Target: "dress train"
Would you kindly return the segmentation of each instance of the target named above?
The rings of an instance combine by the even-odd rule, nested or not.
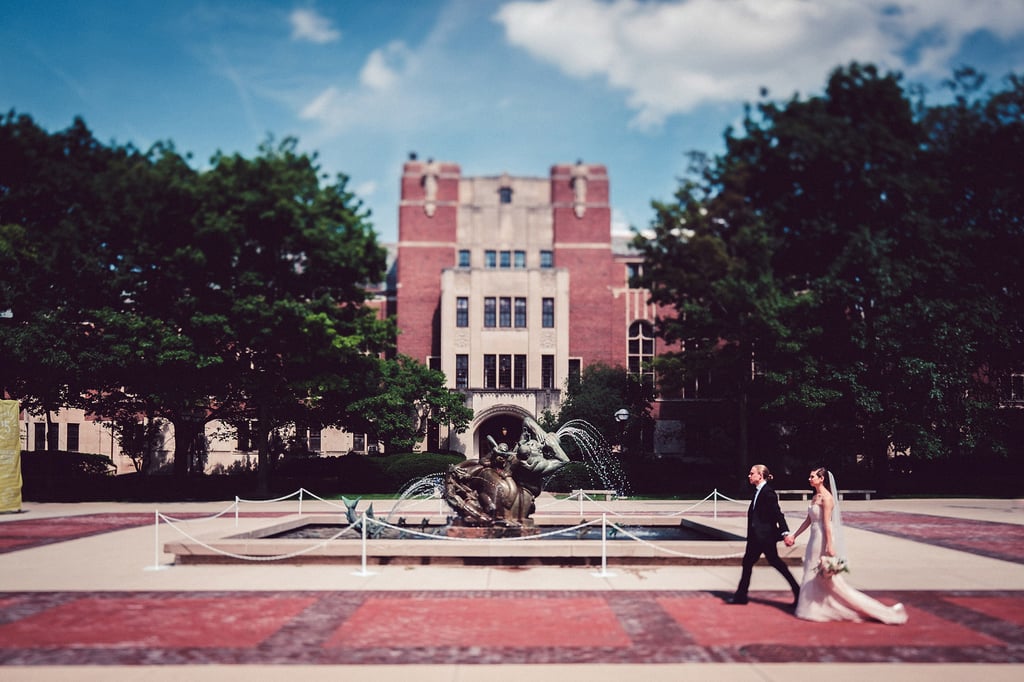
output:
[[[802,619],[819,622],[836,621],[855,621],[874,620],[895,625],[906,623],[908,616],[902,604],[888,606],[857,590],[848,584],[841,574],[828,575],[818,571],[819,562],[823,552],[824,528],[821,516],[823,508],[819,505],[812,505],[809,511],[812,521],[810,525],[810,537],[805,551],[801,589],[795,615]]]

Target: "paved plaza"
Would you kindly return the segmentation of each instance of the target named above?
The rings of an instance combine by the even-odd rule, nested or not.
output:
[[[239,504],[237,517],[227,503],[104,504],[24,504],[23,513],[0,515],[0,663],[3,680],[266,680],[283,678],[373,680],[620,680],[641,674],[647,680],[802,680],[1016,680],[1024,677],[1024,500],[924,499],[843,501],[852,584],[887,603],[903,602],[911,619],[904,627],[867,623],[810,623],[794,618],[785,582],[762,561],[755,569],[749,606],[725,604],[739,577],[738,559],[685,565],[617,565],[613,556],[602,566],[510,566],[373,562],[362,565],[271,561],[183,566],[162,549],[182,532],[197,538],[255,528],[314,509],[313,503],[298,511],[294,499],[265,505]],[[678,516],[741,537],[745,529],[745,502],[587,501],[579,510],[588,518],[632,512]],[[782,501],[792,529],[802,521],[807,502]],[[742,541],[722,543],[722,555],[742,549]],[[424,500],[424,513],[437,510],[437,501]],[[794,560],[804,550],[800,541],[788,554]],[[375,499],[378,515],[390,503]]]

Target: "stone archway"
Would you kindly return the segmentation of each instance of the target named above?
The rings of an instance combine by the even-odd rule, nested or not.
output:
[[[472,442],[475,452],[471,453],[466,453],[468,457],[478,457],[490,449],[489,436],[493,438],[497,443],[506,443],[510,449],[518,442],[522,432],[523,419],[532,415],[520,408],[515,406],[496,406],[488,409],[477,417],[471,430],[472,436]]]

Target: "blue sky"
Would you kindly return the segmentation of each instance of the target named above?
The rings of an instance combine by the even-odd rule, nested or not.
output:
[[[613,230],[648,226],[651,199],[669,199],[686,169],[687,151],[720,152],[723,130],[740,119],[743,103],[756,101],[763,85],[774,99],[819,93],[833,67],[857,60],[896,70],[940,96],[937,84],[962,63],[977,67],[995,83],[1009,72],[1024,73],[1024,0],[315,0],[139,0],[0,0],[0,107],[30,115],[51,133],[65,128],[79,115],[102,142],[132,143],[143,149],[169,139],[201,169],[217,150],[252,156],[267,137],[297,136],[303,150],[317,152],[324,172],[345,174],[372,214],[371,220],[383,241],[395,241],[400,170],[409,153],[460,163],[464,175],[518,175],[546,177],[552,164],[580,160],[607,165],[612,182]]]

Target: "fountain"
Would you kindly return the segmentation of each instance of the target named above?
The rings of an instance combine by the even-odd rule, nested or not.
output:
[[[619,461],[611,455],[611,449],[599,431],[587,421],[575,419],[567,422],[558,429],[555,434],[559,439],[568,438],[574,441],[582,454],[584,462],[590,471],[597,475],[604,489],[614,490],[619,497],[630,494],[628,481]]]
[[[460,531],[460,529],[500,526],[523,529],[526,533],[533,525],[530,517],[536,509],[535,500],[542,490],[544,477],[552,474],[570,461],[560,444],[558,434],[547,434],[534,419],[528,417],[524,420],[521,438],[511,450],[505,443],[497,443],[489,436],[490,450],[475,461],[470,460],[450,467],[444,478],[444,498],[457,515],[453,523],[454,534],[463,536],[488,537],[486,533]]]
[[[490,449],[480,457],[451,467],[447,472],[418,478],[404,486],[388,512],[375,517],[371,503],[360,517],[355,508],[360,500],[343,498],[343,513],[311,514],[299,515],[246,531],[237,528],[203,540],[168,542],[163,549],[175,555],[177,563],[217,563],[241,560],[284,560],[303,563],[352,561],[361,556],[366,561],[366,539],[373,539],[372,556],[376,563],[446,563],[516,565],[536,563],[564,565],[595,564],[610,554],[624,564],[705,563],[709,560],[739,561],[744,536],[722,527],[680,519],[678,513],[651,513],[652,504],[615,502],[616,510],[585,497],[582,492],[567,500],[552,499],[535,518],[545,479],[571,461],[560,443],[564,438],[577,444],[585,464],[606,488],[621,494],[628,490],[623,470],[598,432],[588,423],[578,420],[569,421],[554,433],[547,433],[533,418],[525,418],[520,440],[511,447],[490,438]],[[324,539],[313,547],[310,539]]]

